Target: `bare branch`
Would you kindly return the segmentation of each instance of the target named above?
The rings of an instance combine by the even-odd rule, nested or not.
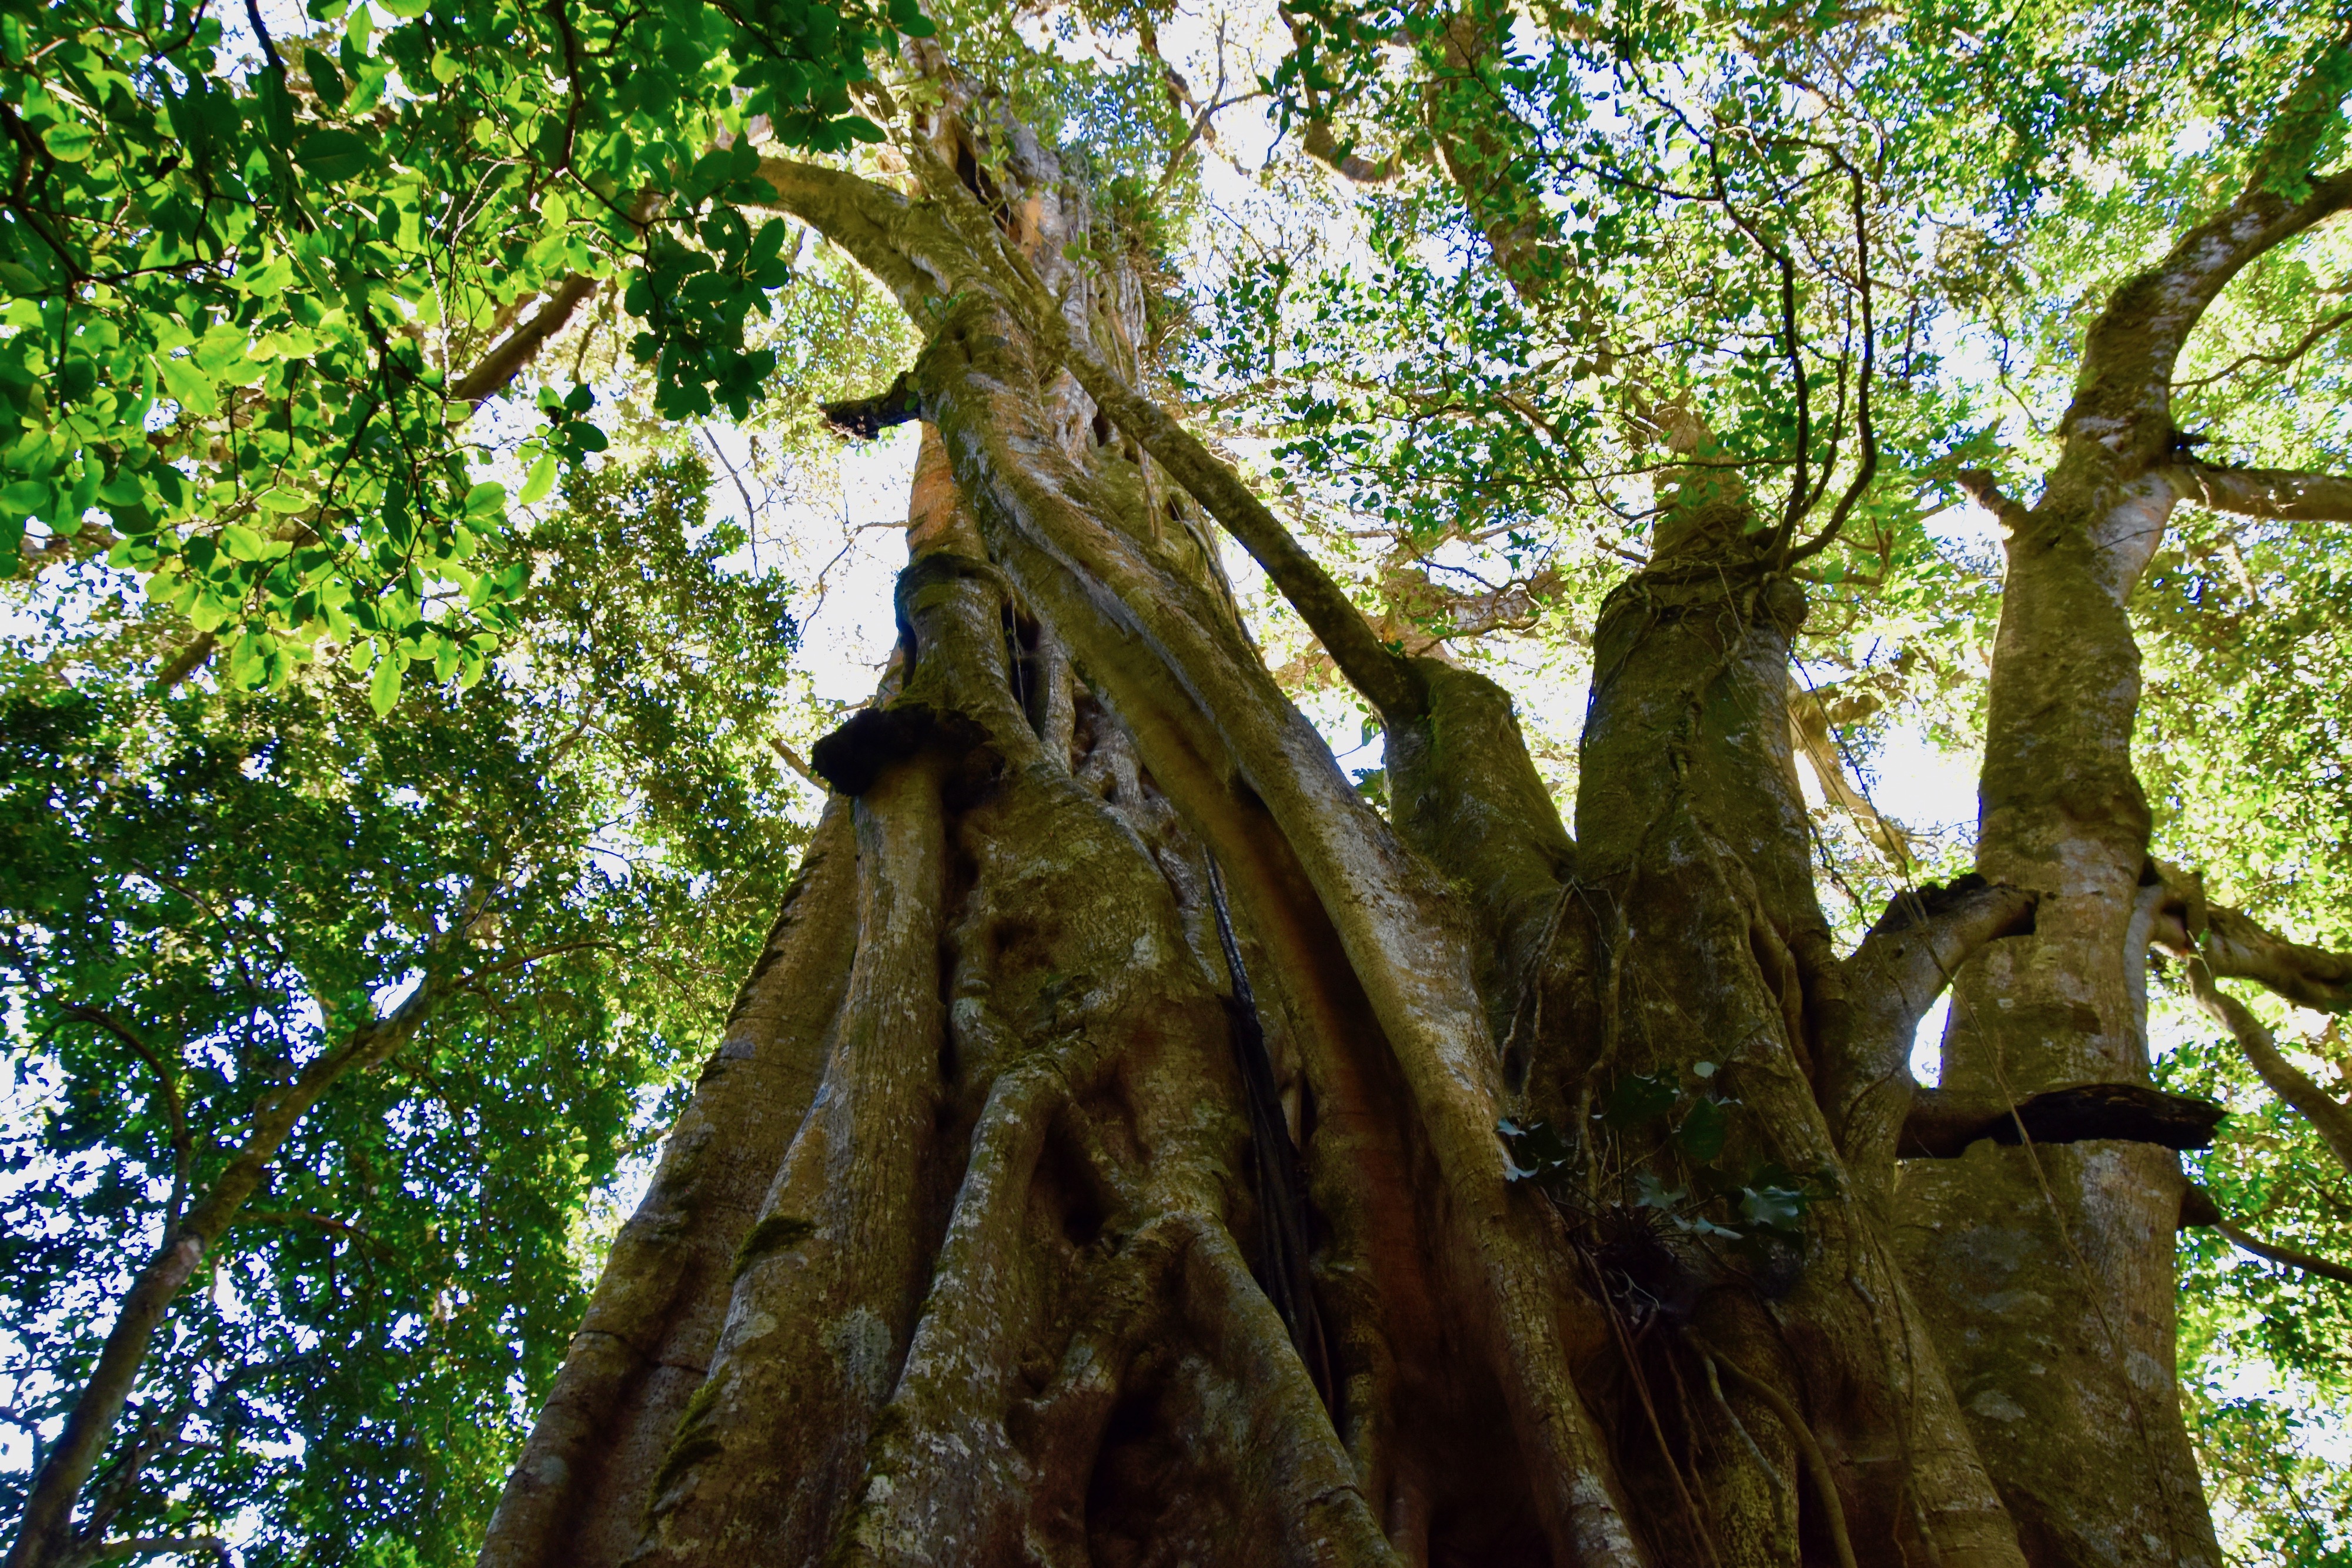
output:
[[[909,383],[909,377],[902,371],[883,392],[862,398],[819,403],[819,410],[826,423],[845,436],[860,440],[876,440],[884,429],[915,421],[920,417],[919,401]]]
[[[2259,1257],[2346,1284],[2352,1284],[2352,1268],[2300,1249],[2259,1239],[2226,1221],[2217,1221],[2215,1227],[2236,1246]]]
[[[830,788],[814,770],[809,762],[780,737],[771,736],[769,741],[771,747],[790,768],[805,781],[821,791],[829,791]]]
[[[2246,1006],[2219,988],[2204,958],[2191,956],[2185,966],[2195,998],[2207,1013],[2229,1029],[2266,1085],[2310,1122],[2347,1173],[2352,1173],[2352,1108],[2330,1096],[2279,1051],[2272,1033]]]
[[[600,281],[587,275],[572,274],[532,317],[496,345],[460,381],[450,395],[453,401],[473,405],[499,392],[533,361],[547,342],[568,323],[575,312],[595,293]]]
[[[2235,1245],[2252,1255],[2327,1279],[2352,1285],[2352,1268],[2324,1257],[2253,1236],[2223,1216],[2206,1189],[2191,1183],[2184,1192],[2179,1223],[2183,1228],[2210,1228],[2217,1229]]]
[[[2352,311],[2344,311],[2326,318],[2313,326],[2295,344],[2282,352],[2274,353],[2251,351],[2242,355],[2220,371],[2206,376],[2174,383],[2176,392],[2205,386],[2227,380],[2242,369],[2254,364],[2266,364],[2283,369],[2294,363],[2327,336],[2352,322]]]
[[[2272,932],[2236,908],[2206,904],[2200,878],[2159,861],[2151,862],[2165,885],[2151,930],[2151,942],[2180,956],[2200,956],[2213,977],[2251,979],[2296,1005],[2326,1012],[2352,1011],[2352,954],[2340,954],[2291,941]]]
[[[2173,463],[2165,472],[2176,493],[2183,500],[2218,511],[2264,519],[2285,521],[2352,521],[2352,477],[2296,470],[2233,467],[2191,460]]]
[[[2013,532],[2024,527],[2030,516],[2029,509],[2002,492],[1990,471],[1978,469],[1961,470],[1957,476],[1958,484],[1976,504],[1991,513],[2006,527]]]
[[[1850,774],[1828,716],[1817,694],[1791,679],[1789,709],[1793,742],[1811,768],[1826,798],[1853,817],[1859,829],[1900,869],[1916,863],[1907,837],[1899,826],[1881,814]]]

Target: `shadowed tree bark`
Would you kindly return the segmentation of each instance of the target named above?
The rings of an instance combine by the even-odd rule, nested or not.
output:
[[[776,200],[892,287],[929,343],[905,386],[851,411],[859,428],[913,406],[924,422],[893,668],[876,701],[811,758],[835,792],[800,881],[606,1275],[490,1530],[484,1565],[969,1563],[2081,1564],[2218,1562],[2172,1385],[2171,1250],[2184,1196],[2175,1154],[2212,1120],[2146,1088],[2144,953],[2225,928],[2147,861],[2147,815],[2128,760],[2137,670],[2125,605],[2177,494],[2226,506],[2231,484],[2177,465],[2164,399],[2179,343],[2233,272],[2352,199],[2352,181],[2322,181],[2294,203],[2257,185],[2117,293],[2089,338],[2063,458],[2031,508],[1985,490],[2012,533],[1983,786],[1981,875],[1898,898],[1855,953],[1840,955],[1816,899],[1791,740],[1790,650],[1807,612],[1787,538],[1719,469],[1670,485],[1655,552],[1601,611],[1572,834],[1537,778],[1506,694],[1474,673],[1391,648],[1244,484],[1142,392],[1140,290],[1091,262],[1084,179],[942,70],[943,101],[912,135],[917,193],[782,160],[762,165]],[[1213,524],[1247,547],[1386,724],[1393,813],[1376,814],[1268,674],[1219,568]],[[2218,971],[2339,995],[2347,971],[2239,920],[2206,946]],[[1958,974],[1942,1093],[1917,1104],[1906,1061],[1917,1020]]]

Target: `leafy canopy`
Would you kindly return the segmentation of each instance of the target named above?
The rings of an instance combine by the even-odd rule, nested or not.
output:
[[[929,31],[911,0],[833,5],[803,0],[665,0],[634,7],[312,0],[305,36],[277,39],[250,5],[240,23],[213,0],[12,0],[0,13],[0,573],[14,571],[29,522],[52,540],[106,527],[113,563],[147,574],[150,592],[230,646],[229,674],[241,685],[280,682],[323,635],[347,646],[385,711],[410,661],[468,682],[515,622],[519,568],[486,547],[508,528],[508,496],[466,445],[467,418],[603,279],[625,277],[633,357],[655,372],[656,410],[676,418],[746,409],[774,358],[744,341],[745,320],[788,276],[783,221],[754,224],[737,204],[756,165],[746,127],[802,149],[833,151],[880,134],[850,103],[870,53],[896,30]],[[541,423],[521,444],[526,500],[547,495],[559,467],[607,446],[584,387],[540,394]]]

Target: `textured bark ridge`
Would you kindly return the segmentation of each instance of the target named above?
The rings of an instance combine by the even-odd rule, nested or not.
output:
[[[1091,223],[1083,181],[942,70],[908,195],[835,171],[770,162],[776,199],[893,287],[929,341],[906,384],[843,414],[861,428],[916,409],[924,420],[892,676],[814,762],[837,791],[792,901],[608,1272],[492,1527],[485,1564],[1051,1563],[2082,1564],[2213,1560],[2171,1381],[2170,1250],[2183,1197],[2169,1134],[2200,1116],[2146,1090],[2138,955],[2170,928],[2127,756],[2135,660],[2122,606],[2171,492],[2097,423],[2116,352],[2092,357],[2066,461],[2017,530],[1987,763],[1984,875],[1899,898],[1856,953],[1839,955],[1815,898],[1791,752],[1789,662],[1805,597],[1745,495],[1700,481],[1601,615],[1573,837],[1536,777],[1505,694],[1472,673],[1391,651],[1236,477],[1138,390],[1140,300],[1131,278],[1070,259]],[[1207,532],[1213,519],[1251,549],[1388,726],[1394,820],[1360,801],[1251,644]],[[1914,1103],[1911,1033],[1955,970],[1963,975],[1942,1098]],[[2319,215],[2252,195],[2265,215],[2253,246]],[[2277,957],[2248,937],[2242,974]]]

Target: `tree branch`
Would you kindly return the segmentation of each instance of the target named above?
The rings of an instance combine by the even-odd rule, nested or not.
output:
[[[208,661],[216,645],[214,634],[203,632],[171,656],[158,671],[151,685],[151,694],[158,696],[167,695]]]
[[[2176,494],[2183,500],[2218,511],[2258,518],[2284,521],[2352,521],[2352,477],[2296,470],[2231,467],[2190,459],[2173,463],[2165,472]]]
[[[1968,469],[1959,472],[1956,477],[1959,486],[1978,505],[1992,514],[2013,533],[2022,528],[2030,517],[2029,509],[2002,492],[1990,470]]]
[[[2299,200],[2280,194],[2280,179],[2261,175],[2222,213],[2183,235],[2162,261],[2119,287],[2084,340],[2076,392],[2060,427],[2074,464],[2118,465],[2134,476],[2166,463],[2174,440],[2168,408],[2173,372],[2181,350],[2210,302],[2248,264],[2352,204],[2352,172],[2338,172],[2310,183]]]
[[[1392,152],[1376,163],[1343,148],[1328,120],[1318,118],[1307,120],[1301,148],[1310,158],[1352,183],[1374,187],[1393,183],[1406,171],[1406,162],[1401,152]]]
[[[2318,1255],[2257,1238],[2224,1217],[2205,1188],[2191,1183],[2184,1191],[2179,1223],[2182,1228],[2214,1228],[2239,1248],[2258,1257],[2340,1282],[2352,1284],[2352,1268]]]
[[[999,245],[991,252],[938,204],[960,199],[961,185],[920,204],[859,176],[785,160],[762,160],[761,173],[776,193],[776,206],[808,223],[890,287],[919,323],[933,319],[943,301],[969,285],[991,287],[1010,301],[1046,352],[1066,366],[1097,406],[1248,549],[1329,652],[1343,674],[1384,714],[1417,715],[1423,698],[1420,685],[1402,656],[1384,646],[1360,611],[1234,472],[1150,400],[1142,397],[1073,335],[1041,279],[1016,249]]]
[[[1139,394],[1068,332],[1059,312],[1037,312],[1034,317],[1047,348],[1061,360],[1111,422],[1138,443],[1246,549],[1323,644],[1344,676],[1388,718],[1400,721],[1421,713],[1426,695],[1406,659],[1382,643],[1368,620],[1337,583],[1236,475],[1155,402]]]
[[[1990,883],[1971,873],[1945,886],[1930,885],[1897,895],[1845,966],[1848,1002],[1862,1027],[1890,1043],[1904,1044],[1958,969],[1980,948],[1993,940],[2031,931],[2039,895],[2028,890]]]
[[[936,325],[940,307],[978,270],[950,224],[924,221],[923,205],[877,183],[850,173],[787,159],[762,159],[759,173],[775,193],[772,206],[802,221],[839,247],[891,290],[912,319],[926,329]]]
[[[772,736],[768,739],[771,747],[791,769],[806,782],[822,791],[829,791],[830,788],[814,770],[810,763],[780,737]]]
[[[150,1341],[175,1298],[261,1183],[278,1149],[310,1106],[345,1073],[377,1064],[401,1048],[456,985],[428,976],[394,1012],[357,1029],[343,1043],[314,1059],[288,1087],[267,1095],[257,1104],[248,1135],[213,1186],[133,1281],[88,1382],[76,1400],[58,1439],[37,1472],[5,1568],[57,1568],[74,1555],[72,1511],[137,1381]]]
[[[883,392],[862,398],[819,403],[819,410],[824,421],[839,434],[857,440],[874,440],[887,428],[920,419],[919,399],[912,390],[908,373],[901,372]]]
[[[2213,977],[2251,979],[2295,1004],[2324,1012],[2352,1011],[2352,954],[2340,954],[2291,941],[2273,933],[2234,907],[2206,904],[2200,878],[2158,860],[2152,862],[2166,889],[2151,930],[2151,942],[2182,956],[2201,956]]]
[[[463,377],[450,395],[451,401],[473,405],[499,392],[536,358],[537,354],[597,290],[600,280],[583,274],[572,274],[531,318],[494,346],[475,367]]]
[[[2330,1096],[2279,1051],[2273,1034],[2243,1003],[2220,990],[2204,958],[2191,956],[2184,964],[2196,998],[2208,1014],[2229,1029],[2265,1084],[2311,1123],[2347,1173],[2352,1173],[2352,1108]]]
[[[1919,1090],[1897,1149],[1902,1157],[1957,1158],[1980,1138],[2006,1146],[2109,1140],[2143,1143],[2179,1150],[2209,1147],[2224,1111],[2210,1102],[2126,1082],[2093,1082],[2049,1090],[2006,1108],[1975,1096],[1958,1097],[1939,1091]]]
[[[2352,1268],[2315,1254],[2256,1238],[2225,1220],[2215,1221],[2215,1227],[2236,1246],[2259,1257],[2346,1284],[2352,1284]]]

